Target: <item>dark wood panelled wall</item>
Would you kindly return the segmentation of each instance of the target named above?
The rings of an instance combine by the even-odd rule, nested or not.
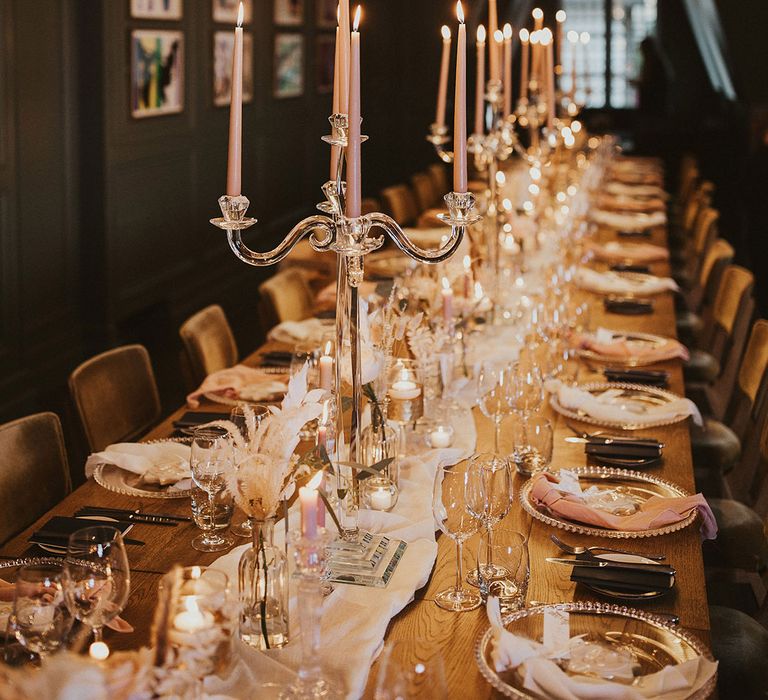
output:
[[[170,404],[184,395],[178,364],[177,326],[189,314],[212,301],[224,304],[244,351],[258,341],[261,331],[256,315],[258,283],[269,273],[246,267],[232,256],[221,233],[206,222],[217,213],[216,199],[224,189],[228,110],[212,106],[212,32],[228,27],[213,24],[210,0],[184,0],[184,18],[177,23],[130,19],[129,0],[0,0],[0,386],[0,421],[38,410],[56,410],[67,419],[66,378],[70,370],[89,355],[124,342],[142,342],[150,348],[164,398]],[[328,131],[329,96],[315,90],[315,2],[305,0],[305,90],[303,97],[278,100],[272,96],[273,2],[255,0],[253,17],[255,100],[244,108],[244,188],[261,223],[251,237],[252,245],[268,248],[320,199],[320,186],[327,176],[328,149],[319,138]],[[383,187],[403,180],[435,158],[423,138],[432,117],[439,43],[439,23],[453,18],[452,4],[406,0],[366,0],[363,30],[364,130],[372,139],[364,148],[364,195],[375,195]],[[183,113],[138,120],[129,117],[130,31],[136,28],[181,29],[185,40],[185,101]]]

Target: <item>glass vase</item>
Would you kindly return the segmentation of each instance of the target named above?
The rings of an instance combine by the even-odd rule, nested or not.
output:
[[[374,476],[367,476],[363,481],[362,495],[364,504],[370,509],[390,511],[397,502],[399,483],[398,451],[400,439],[399,432],[388,421],[388,398],[378,401],[370,401],[371,422],[363,431],[362,440],[363,460],[366,466],[372,466],[389,459],[389,463]]]
[[[239,563],[239,593],[240,607],[239,630],[240,638],[251,647],[262,650],[284,647],[289,642],[289,577],[287,560],[283,550],[274,546],[273,539],[275,520],[270,518],[263,521],[253,520],[253,546],[243,553]]]

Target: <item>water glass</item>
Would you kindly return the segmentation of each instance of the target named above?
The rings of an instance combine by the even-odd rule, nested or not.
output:
[[[524,607],[530,575],[528,545],[526,537],[522,533],[506,528],[497,528],[493,544],[489,548],[484,542],[479,545],[477,559],[477,573],[480,583],[479,587],[483,602],[487,602],[488,595],[498,597],[504,612],[519,610]],[[507,572],[502,576],[487,575],[490,570],[487,565],[492,560],[495,565],[499,565]]]
[[[513,451],[511,457],[518,473],[525,476],[530,476],[535,473],[547,469],[551,462],[553,450],[553,427],[548,419],[535,415],[519,415],[513,424]]]
[[[197,499],[195,503],[198,510],[207,508],[208,514],[204,516],[200,514],[195,518],[196,523],[203,533],[192,540],[192,547],[198,551],[209,552],[221,551],[228,548],[234,542],[231,538],[223,537],[215,527],[216,521],[222,522],[223,518],[217,514],[218,505],[225,497],[220,494],[226,490],[226,474],[233,469],[233,450],[230,435],[224,428],[209,426],[198,428],[194,433],[192,441],[190,463],[194,484],[207,495],[207,499]],[[230,503],[228,520],[232,519]]]
[[[16,578],[13,606],[8,622],[8,632],[28,651],[36,654],[42,659],[57,651],[65,645],[73,620],[65,602],[62,580],[62,566],[53,564],[41,564],[21,567]]]
[[[444,661],[439,648],[431,641],[423,639],[400,640],[386,644],[380,660],[373,700],[426,700],[432,698],[448,698],[448,691]]]

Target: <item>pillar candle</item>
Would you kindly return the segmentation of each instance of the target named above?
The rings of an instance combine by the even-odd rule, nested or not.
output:
[[[349,97],[349,121],[348,144],[346,156],[347,160],[347,184],[346,217],[351,218],[359,218],[361,214],[361,145],[360,141],[361,131],[360,78],[360,40],[359,25],[361,9],[358,5],[355,17],[355,28],[351,35],[350,74]]]
[[[446,118],[447,89],[451,42],[451,33],[449,28],[444,25],[441,30],[442,38],[442,49],[440,74],[435,123],[439,126],[445,126]]]
[[[454,192],[461,193],[467,193],[467,127],[466,104],[466,28],[462,6],[460,0],[457,4],[457,13],[459,20],[459,25],[457,45],[456,74],[454,117]]]
[[[333,358],[327,354],[320,357],[319,364],[319,388],[327,391],[331,391],[333,387],[333,378],[334,374],[333,369]]]
[[[477,66],[476,89],[475,121],[474,134],[479,135],[484,134],[485,89],[485,47],[486,31],[484,26],[480,25],[477,30]]]
[[[490,80],[497,81],[501,79],[500,68],[500,58],[494,40],[495,33],[498,29],[498,23],[497,0],[489,0],[488,21],[489,52],[490,66]]]
[[[520,98],[527,100],[529,76],[529,33],[527,29],[524,28],[520,30],[519,35],[521,43],[521,73]]]
[[[505,24],[503,32],[504,40],[504,75],[503,79],[504,97],[504,109],[503,113],[504,117],[508,117],[511,113],[512,109],[512,42],[513,32],[511,24]]]
[[[235,29],[231,86],[230,119],[229,132],[227,180],[226,192],[229,197],[241,196],[242,148],[242,86],[243,64],[243,31],[242,27],[244,11],[242,1],[239,7],[237,25]]]

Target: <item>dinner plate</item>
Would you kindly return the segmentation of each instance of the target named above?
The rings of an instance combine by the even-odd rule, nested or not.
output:
[[[608,278],[613,278],[626,284],[626,288],[621,290],[607,291],[596,289],[588,284],[579,284],[580,287],[595,294],[607,297],[619,295],[624,299],[635,300],[639,298],[644,298],[661,294],[671,290],[659,287],[657,288],[649,288],[648,284],[659,279],[657,276],[646,273],[630,272],[624,271],[620,272],[609,270],[603,273]]]
[[[642,412],[650,407],[661,406],[683,398],[672,392],[652,386],[640,384],[603,382],[595,382],[578,385],[580,389],[596,395],[612,389],[619,390],[619,394],[611,400],[611,404],[618,405],[632,406],[637,412]],[[623,423],[619,421],[603,420],[594,418],[582,410],[574,410],[564,407],[560,404],[557,392],[553,392],[550,397],[550,404],[555,411],[569,418],[585,423],[628,430],[637,430],[674,424],[687,419],[689,414],[681,414],[670,419],[631,423]]]
[[[688,497],[689,493],[673,483],[652,475],[640,472],[608,467],[579,467],[568,470],[577,474],[582,489],[586,491],[590,486],[598,486],[602,491],[621,487],[625,494],[640,501],[644,501],[654,496],[667,498]],[[651,530],[629,531],[614,530],[585,524],[570,520],[551,512],[548,508],[535,504],[531,499],[532,481],[528,481],[521,490],[520,499],[523,509],[534,518],[548,525],[574,533],[611,538],[640,538],[664,535],[683,529],[695,521],[698,513],[694,510],[684,520]]]
[[[601,586],[580,582],[581,585],[599,594],[613,599],[637,602],[643,602],[656,599],[667,594],[672,591],[674,587],[663,590],[643,592],[631,592],[612,589],[608,586]],[[642,564],[658,564],[658,562],[639,555],[615,553],[593,554],[595,558],[611,561]]]
[[[677,349],[673,343],[669,343],[669,338],[647,333],[619,331],[612,331],[611,341],[627,340],[631,347],[636,347],[644,351],[659,350],[669,344],[669,348],[667,352],[658,356],[650,362],[637,356],[624,357],[612,355],[602,355],[592,350],[586,349],[579,349],[578,354],[585,359],[604,363],[608,363],[628,367],[652,364],[677,357]]]
[[[231,406],[236,406],[245,403],[251,405],[255,405],[277,403],[283,399],[285,392],[279,392],[267,395],[262,398],[255,399],[240,395],[236,397],[232,397],[212,392],[205,392],[204,397],[211,402]]]
[[[176,488],[175,485],[163,486],[156,484],[146,484],[142,482],[141,476],[122,469],[112,464],[101,464],[96,466],[93,475],[96,482],[105,489],[124,495],[148,498],[169,499],[188,498],[191,494],[191,483],[189,488]],[[175,438],[173,439],[148,441],[152,443],[172,442],[186,444],[190,444],[190,438]]]
[[[569,613],[570,637],[584,635],[586,641],[599,643],[607,649],[631,654],[636,670],[636,678],[655,673],[669,665],[677,665],[700,656],[713,661],[711,653],[698,638],[662,618],[646,612],[618,605],[586,602],[576,602],[532,607],[504,615],[502,621],[505,629],[514,634],[538,641],[542,641],[545,612],[551,607]],[[515,670],[496,672],[492,659],[493,630],[490,626],[479,636],[475,651],[475,656],[480,672],[490,685],[506,697],[541,700],[540,696],[534,695],[524,688],[522,676]],[[715,688],[717,678],[714,672],[700,689],[687,695],[687,700],[703,700],[711,695]],[[562,660],[562,666],[569,676],[581,678],[588,682],[595,682],[594,676],[581,675],[569,670],[567,660]]]

